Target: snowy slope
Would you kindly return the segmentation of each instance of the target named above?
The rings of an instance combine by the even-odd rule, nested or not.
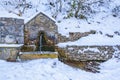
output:
[[[59,33],[68,37],[69,36],[69,32],[86,32],[91,30],[95,30],[97,33],[93,35],[90,35],[86,37],[79,39],[78,41],[65,43],[59,44],[57,45],[61,46],[65,46],[70,44],[79,45],[120,45],[119,40],[120,42],[120,35],[117,34],[115,34],[116,31],[120,34],[120,25],[119,27],[120,19],[120,14],[119,16],[120,11],[118,9],[118,16],[116,17],[113,16],[113,12],[112,11],[116,6],[120,6],[120,1],[116,0],[102,0],[103,2],[103,4],[95,4],[91,5],[91,8],[96,12],[90,16],[87,17],[87,19],[77,19],[73,17],[67,19],[65,18],[67,14],[67,10],[69,9],[68,1],[64,2],[65,1],[62,1],[63,5],[62,6],[62,10],[54,20],[56,20],[56,24],[58,25],[58,29]],[[3,6],[3,5],[2,1],[8,1],[10,0],[1,0],[0,3],[0,9],[2,12],[0,13],[0,17],[10,17],[23,18],[25,20],[25,24],[27,22],[37,14],[40,12],[42,12],[46,14],[47,15],[52,18],[52,16],[56,10],[55,7],[51,8],[49,4],[49,2],[52,0],[35,0],[37,1],[31,0],[25,0],[29,3],[31,3],[32,7],[33,8],[26,9],[22,17],[18,17],[16,14],[10,13],[9,14],[8,10],[15,10],[13,11],[17,13],[18,11],[19,10],[13,7],[15,6],[6,5],[8,6]],[[99,0],[89,0],[88,3],[91,2],[97,1]],[[114,37],[109,37],[105,35],[111,35]],[[55,0],[53,0],[54,3]]]
[[[120,61],[119,61],[116,59],[112,59],[102,64],[101,64],[100,68],[101,67],[100,73],[96,73],[96,74],[83,71],[82,70],[70,67],[69,66],[62,63],[56,59],[39,59],[41,60],[36,60],[24,62],[19,62],[13,63],[0,60],[0,80],[119,80],[120,78]]]
[[[97,33],[93,35],[93,34],[86,37],[84,37],[76,41],[72,42],[63,43],[59,43],[58,46],[63,47],[65,47],[67,45],[120,45],[120,35],[118,34],[116,34],[116,32],[120,33],[120,16],[114,17],[113,14],[112,10],[116,5],[120,6],[120,1],[116,0],[110,0],[109,4],[107,5],[108,4],[101,6],[94,6],[93,8],[97,9],[98,11],[98,13],[97,13],[90,18],[87,18],[87,20],[79,20],[74,18],[63,20],[62,19],[61,23],[58,23],[59,27],[59,32],[63,35],[69,36],[69,32],[86,32],[91,30],[95,30]],[[112,37],[107,36],[107,35],[111,35]],[[120,14],[120,12],[117,13]]]
[[[95,30],[97,33],[93,35],[90,35],[86,37],[84,37],[76,41],[73,42],[61,43],[57,45],[62,47],[68,45],[102,45],[120,45],[119,40],[120,42],[120,35],[117,34],[120,34],[120,25],[119,27],[120,19],[120,12],[118,9],[118,16],[116,17],[113,16],[114,13],[112,11],[116,6],[120,6],[120,1],[116,0],[101,0],[105,3],[103,4],[94,4],[90,7],[96,12],[90,16],[87,17],[87,19],[77,19],[73,17],[65,19],[67,18],[65,18],[67,15],[67,10],[69,10],[69,7],[68,2],[70,1],[63,2],[62,0],[63,5],[62,6],[62,10],[58,15],[55,20],[57,25],[58,25],[58,29],[59,33],[68,37],[69,37],[69,32],[87,32],[91,30]],[[22,17],[18,17],[16,14],[10,13],[6,10],[14,10],[14,12],[18,12],[18,9],[14,8],[14,6],[9,6],[8,4],[5,8],[5,6],[0,5],[0,9],[2,12],[0,13],[0,17],[10,17],[21,18],[25,20],[25,24],[27,22],[37,14],[40,12],[42,12],[44,13],[53,19],[52,16],[56,10],[55,7],[51,8],[49,4],[49,2],[52,0],[35,0],[37,1],[31,0],[27,0],[28,3],[29,1],[32,5],[32,8],[26,9]],[[97,1],[99,0],[91,0],[87,1],[90,2]],[[110,35],[114,37],[109,37],[106,35]],[[2,1],[0,2],[2,5],[2,3],[1,2],[4,1],[4,0],[0,0]],[[6,1],[10,1],[8,0],[6,0]],[[53,0],[54,3],[55,0]],[[114,33],[117,32],[119,33]]]

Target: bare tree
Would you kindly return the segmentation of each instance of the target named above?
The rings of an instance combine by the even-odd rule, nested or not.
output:
[[[23,12],[24,14],[25,9],[30,8],[33,6],[31,4],[26,2],[26,0],[2,0],[0,4],[1,6],[2,4],[3,8],[5,8],[8,12],[13,13],[19,16],[22,16]],[[14,10],[18,9],[17,10],[17,11]],[[9,6],[9,7],[8,8],[8,6]]]
[[[62,12],[62,0],[48,0],[48,2],[50,6],[49,6],[52,13],[53,13],[53,17],[56,18],[59,13]],[[52,11],[53,10],[55,11]]]
[[[79,12],[82,7],[83,3],[83,1],[82,0],[78,0],[77,3],[77,7],[75,11],[75,17],[77,18],[79,16]]]

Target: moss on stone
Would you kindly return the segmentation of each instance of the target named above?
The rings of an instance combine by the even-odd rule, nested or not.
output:
[[[55,52],[55,46],[49,46],[47,45],[45,46],[46,45],[42,46],[42,51],[50,51]]]
[[[23,52],[27,52],[34,51],[34,47],[33,46],[25,45],[21,47],[21,51]]]

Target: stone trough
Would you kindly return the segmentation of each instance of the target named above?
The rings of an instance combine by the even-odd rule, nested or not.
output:
[[[48,58],[58,58],[58,53],[56,52],[45,52],[41,51],[43,52],[37,51],[35,52],[20,52],[19,55],[19,59],[24,60],[29,60],[36,59],[40,59],[43,58],[41,59]]]
[[[12,61],[16,61],[16,59],[21,47],[23,44],[0,44],[0,59]]]

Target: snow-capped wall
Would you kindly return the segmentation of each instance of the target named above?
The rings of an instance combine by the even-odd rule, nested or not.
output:
[[[23,19],[11,18],[1,17],[0,20],[0,43],[3,43],[1,44],[6,43],[14,43],[23,44],[24,42],[24,31],[23,33],[24,29],[24,20]]]
[[[92,30],[88,32],[82,32],[84,33],[78,32],[69,32],[69,37],[67,37],[59,33],[58,34],[58,41],[57,39],[58,43],[59,43],[63,42],[74,41],[78,40],[83,37],[85,37],[91,34],[95,34],[97,32],[93,30]]]
[[[68,46],[62,50],[66,51],[63,53],[58,54],[60,55],[59,57],[64,60],[68,60],[83,61],[87,61],[91,60],[92,61],[94,60],[98,60],[102,61],[107,60],[113,57],[120,57],[119,54],[120,56],[120,46],[119,45],[113,46],[109,46],[105,45],[107,46]],[[64,53],[64,57],[62,56],[61,55],[63,55]]]

